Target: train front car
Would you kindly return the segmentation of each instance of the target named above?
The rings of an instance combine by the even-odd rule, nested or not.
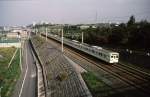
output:
[[[119,53],[115,52],[110,52],[109,56],[110,54],[110,58],[109,63],[118,63],[119,61]]]

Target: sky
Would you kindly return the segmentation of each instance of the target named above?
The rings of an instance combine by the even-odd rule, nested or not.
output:
[[[53,23],[63,23],[76,24],[85,23],[114,22],[127,22],[130,16],[134,15],[137,21],[143,20],[144,19],[148,19],[146,20],[150,21],[150,0],[0,0],[0,26],[22,25],[27,25],[32,23],[35,22],[45,21]]]

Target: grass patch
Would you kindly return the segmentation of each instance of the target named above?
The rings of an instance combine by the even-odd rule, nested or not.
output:
[[[94,74],[95,73],[89,72],[85,72],[87,73],[83,73],[82,76],[88,87],[94,97],[104,97],[109,95],[113,93],[112,88],[110,87],[101,80],[97,78]]]
[[[13,60],[11,65],[10,66],[8,70],[7,66],[9,66],[5,64],[8,64],[11,59],[11,57],[13,56],[9,57],[9,54],[7,54],[9,52],[5,52],[5,48],[4,50],[5,54],[6,54],[5,59],[5,61],[3,61],[3,64],[0,64],[1,68],[0,69],[1,73],[0,71],[0,79],[4,80],[3,81],[2,86],[3,87],[2,90],[2,97],[9,97],[11,96],[16,83],[19,77],[21,72],[20,65],[20,51],[18,50],[15,57],[14,56],[14,60]],[[13,53],[11,54],[12,56],[13,54],[15,51],[16,50],[11,49],[14,51],[12,52],[13,51],[9,51]],[[7,57],[8,59],[6,59]],[[7,60],[9,59],[9,61]],[[5,66],[3,66],[1,65],[3,65]]]
[[[0,56],[1,54],[0,63],[0,76],[1,78],[3,74],[4,76],[4,74],[7,69],[9,63],[16,49],[17,48],[12,47],[10,48],[0,48]]]
[[[38,36],[36,36],[32,38],[32,41],[36,43],[36,48],[40,48],[41,46],[45,41],[43,40],[44,39]]]
[[[12,57],[14,52],[15,52],[16,48],[15,47],[11,47],[9,48],[0,48],[0,54],[1,58],[0,59],[0,65],[3,66],[8,64]]]

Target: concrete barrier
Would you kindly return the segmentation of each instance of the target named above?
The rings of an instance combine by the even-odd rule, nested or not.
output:
[[[44,70],[45,70],[43,65],[41,64],[43,64],[34,46],[31,40],[29,38],[29,42],[31,46],[31,47],[36,59],[37,59],[37,61],[35,60],[36,65],[37,69],[37,97],[47,97],[47,84],[45,72]],[[44,91],[43,89],[44,87]]]

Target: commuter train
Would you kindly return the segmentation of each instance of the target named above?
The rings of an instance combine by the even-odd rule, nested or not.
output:
[[[119,59],[119,53],[103,49],[102,47],[95,46],[91,46],[87,44],[82,44],[79,42],[75,40],[72,40],[72,41],[68,39],[64,38],[63,41],[64,39],[64,44],[79,50],[88,54],[104,61],[108,63],[118,63]],[[49,37],[60,42],[61,42],[61,38],[58,36],[49,34],[48,37]]]

